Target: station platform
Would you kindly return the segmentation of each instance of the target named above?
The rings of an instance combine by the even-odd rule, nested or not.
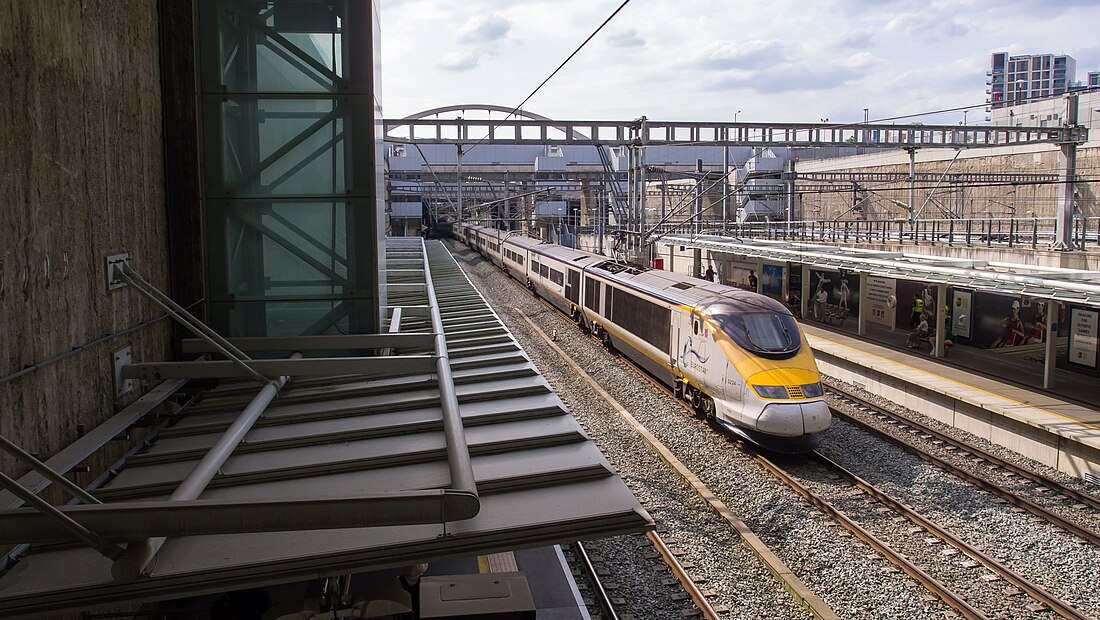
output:
[[[885,334],[868,334],[872,338],[883,338],[879,343],[810,320],[801,323],[823,373],[859,386],[951,426],[964,430],[1073,476],[1100,482],[1100,408],[1085,402],[1100,397],[1094,379],[1059,370],[1055,382],[1056,389],[1076,398],[1063,397],[1053,390],[1046,391],[1025,385],[1028,379],[1042,381],[1042,365],[961,346],[952,347],[945,359],[930,356],[927,345],[919,349],[906,349],[907,331],[882,329]],[[1012,381],[990,377],[991,372],[1020,379]]]
[[[428,565],[418,588],[420,618],[450,618],[529,617],[544,620],[590,620],[584,601],[560,547],[556,545],[491,554],[439,560]],[[347,586],[347,602],[336,609],[326,608],[320,580],[159,602],[145,607],[144,612],[185,618],[196,617],[253,618],[257,620],[307,620],[318,617],[358,617],[380,620],[402,620],[413,617],[411,594],[401,583],[402,568],[394,568],[352,575]],[[489,600],[491,609],[479,604]],[[444,597],[439,596],[440,589],[448,591]]]

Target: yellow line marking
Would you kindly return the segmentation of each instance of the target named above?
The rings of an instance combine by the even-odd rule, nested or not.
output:
[[[1029,408],[1068,421],[1072,422],[1091,429],[1100,430],[1100,426],[1098,426],[1063,415],[1038,406],[1023,402],[1009,397],[994,393],[972,385],[951,379],[935,373],[865,351],[819,336],[811,335],[811,337],[836,346],[892,364],[970,389],[1020,406]]]
[[[490,568],[488,556],[482,555],[476,557],[479,570],[479,573],[485,574],[490,572]]]

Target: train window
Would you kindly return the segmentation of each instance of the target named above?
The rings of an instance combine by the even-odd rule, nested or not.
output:
[[[772,299],[750,301],[740,300],[708,304],[707,311],[717,322],[724,333],[745,350],[767,357],[780,359],[790,357],[798,352],[801,342],[799,331],[796,321],[785,308]]]
[[[532,262],[532,273],[536,275],[538,275],[540,266],[538,261],[534,260]]]
[[[665,353],[669,352],[671,311],[667,308],[640,298],[626,291],[612,287],[610,299],[610,317],[612,321]]]
[[[600,282],[590,277],[584,277],[584,305],[589,309],[596,312],[600,312],[600,302],[601,298],[600,293]]]
[[[540,276],[544,278],[548,278],[550,269],[545,263],[541,263],[539,268],[540,272]]]
[[[561,272],[556,270],[550,269],[549,271],[552,282],[557,285],[562,286],[564,285],[564,274]]]
[[[700,330],[699,321],[698,319],[693,319],[693,334],[698,335]]]

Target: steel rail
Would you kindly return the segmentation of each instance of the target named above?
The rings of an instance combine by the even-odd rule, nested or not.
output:
[[[600,606],[607,614],[610,620],[620,620],[611,601],[588,554],[580,541],[576,541],[574,545],[577,551],[583,567],[588,577],[594,586],[597,599]]]
[[[774,475],[890,561],[919,582],[966,619],[988,619],[984,613],[970,605],[967,601],[856,523],[846,515],[796,480],[767,458],[746,447],[744,442],[738,441],[743,450]],[[986,556],[909,508],[887,496],[838,465],[833,464],[860,485],[869,495],[904,514],[908,518],[953,544],[981,563],[1064,617],[1079,620],[1090,619],[1047,592],[1039,586],[1028,581],[994,560]],[[515,309],[521,316],[544,341],[608,402],[655,448],[653,441],[665,448],[612,397],[582,369],[520,309]],[[644,373],[639,374],[668,393],[667,389]],[[816,457],[832,463],[825,456],[814,453]],[[670,455],[657,451],[667,462]]]
[[[520,309],[515,309],[543,341],[591,387],[597,395],[608,403],[651,447],[711,508],[721,516],[749,549],[780,582],[793,597],[818,620],[839,620],[839,616],[818,596],[812,592],[776,554],[724,503],[662,443],[584,370]],[[703,598],[700,608],[707,617],[718,617],[709,603]]]
[[[964,617],[973,620],[987,620],[987,616],[945,585],[920,568],[906,557],[872,534],[826,500],[811,490],[770,460],[748,448],[744,448],[745,452],[776,477],[858,538],[870,546],[882,556],[923,585],[927,589]]]
[[[1077,524],[1059,515],[1028,499],[1016,494],[941,458],[931,454],[883,431],[867,425],[830,407],[831,412],[835,415],[852,421],[861,427],[899,446],[925,461],[965,481],[1045,520],[1093,544],[1100,545],[1100,533]]]
[[[1075,620],[1086,620],[1090,618],[1036,584],[1028,580],[1001,563],[960,539],[948,530],[928,519],[910,507],[884,493],[869,483],[819,452],[813,452],[812,457],[851,481],[859,488],[876,500],[938,537],[959,549],[997,574],[1006,581],[1025,592],[1034,599],[1046,605],[1064,618]]]
[[[720,620],[716,610],[711,606],[700,589],[660,536],[654,530],[646,533],[647,538],[654,546],[681,585],[689,595],[706,620]]]
[[[1074,500],[1100,510],[1100,498],[1075,490],[1053,479],[1010,462],[978,447],[970,445],[929,426],[869,402],[834,385],[829,385],[828,389],[843,397],[871,410],[878,415],[884,416],[916,429],[958,449],[965,451],[978,458],[985,460],[1028,480],[1046,487]],[[870,425],[841,411],[834,410],[834,413],[893,441],[897,439]],[[910,450],[924,458],[926,454],[918,448],[904,444]],[[928,455],[930,461],[941,461],[932,455]],[[1100,545],[1100,539],[1089,539]],[[1086,530],[1093,536],[1100,536],[1094,532]],[[952,468],[956,467],[948,464]]]

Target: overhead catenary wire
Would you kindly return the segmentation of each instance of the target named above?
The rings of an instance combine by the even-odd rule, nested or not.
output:
[[[625,0],[573,51],[547,78],[546,78],[512,110],[501,121],[505,121],[521,110],[524,105],[563,68],[631,1]],[[493,132],[500,125],[498,124],[490,128],[489,132],[468,149],[467,153],[483,143]]]

